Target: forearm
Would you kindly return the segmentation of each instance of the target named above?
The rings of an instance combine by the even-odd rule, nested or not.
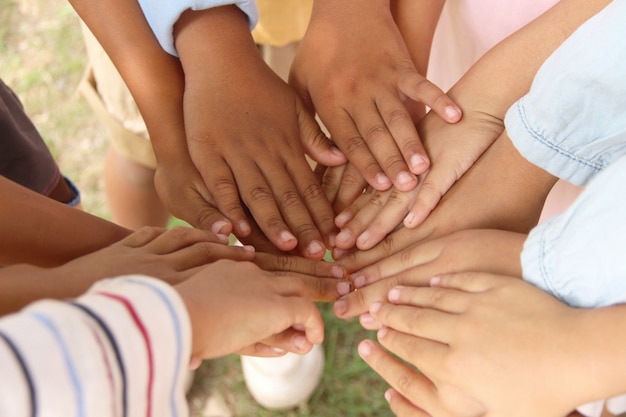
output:
[[[81,0],[70,0],[77,12],[101,44],[117,68],[132,94],[145,121],[158,159],[166,158],[175,149],[179,149],[175,143],[184,140],[182,105],[184,86],[184,77],[178,60],[164,51],[158,43],[137,3],[123,0],[114,0],[103,2],[97,2]],[[109,23],[116,22],[115,26]]]
[[[427,74],[428,64],[434,33],[445,2],[445,0],[426,0],[422,1],[406,0],[391,0],[391,10],[400,31],[406,43],[413,61],[418,71],[423,75]]]
[[[8,265],[18,263],[27,263],[44,266],[58,265],[107,246],[129,235],[130,231],[105,220],[76,209],[71,208],[27,189],[0,176],[0,193],[2,200],[0,207],[0,217],[2,221],[0,228],[0,265]]]
[[[532,22],[501,42],[484,55],[462,78],[449,92],[450,97],[458,103],[466,114],[470,111],[481,112],[503,120],[505,113],[512,104],[528,91],[536,73],[545,60],[583,23],[609,3],[609,0],[563,0]]]

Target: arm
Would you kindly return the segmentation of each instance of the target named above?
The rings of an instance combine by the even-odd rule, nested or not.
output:
[[[293,63],[290,80],[311,111],[317,113],[329,131],[334,142],[346,155],[372,187],[381,190],[387,189],[393,184],[403,190],[413,189],[417,184],[417,175],[428,169],[429,161],[402,97],[406,97],[429,105],[450,122],[457,122],[461,115],[456,105],[439,89],[427,81],[417,70],[391,12],[389,0],[364,1],[360,0],[337,1],[329,0],[315,0],[310,24]]]
[[[375,320],[386,326],[377,335],[381,344],[419,369],[423,374],[399,362],[370,341],[363,341],[358,350],[366,361],[394,387],[388,397],[394,411],[415,409],[411,402],[431,415],[445,414],[464,415],[471,410],[477,415],[520,415],[549,416],[566,415],[577,406],[623,393],[626,389],[623,378],[624,369],[624,334],[620,329],[626,313],[626,306],[622,305],[589,310],[569,307],[521,280],[509,277],[478,273],[447,275],[432,281],[432,288],[399,287],[390,291],[388,302],[374,304],[370,311]],[[423,319],[416,325],[415,314]]]
[[[344,226],[350,232],[345,246],[353,245],[362,234],[368,233],[371,239],[360,248],[368,249],[396,227],[399,220],[404,218],[404,226],[414,228],[421,224],[447,191],[474,163],[480,156],[502,134],[504,116],[511,105],[529,90],[536,72],[552,52],[586,20],[606,5],[606,1],[583,2],[578,0],[561,1],[544,14],[496,46],[481,58],[448,93],[463,108],[464,117],[458,124],[450,125],[431,112],[420,122],[419,131],[431,158],[434,162],[415,197],[408,195],[394,201],[388,212],[382,212],[376,219],[376,213],[370,218]],[[376,226],[367,228],[370,223]],[[493,181],[498,175],[492,175]]]
[[[185,11],[175,25],[174,34],[176,45],[185,74],[185,124],[188,146],[193,160],[219,207],[229,218],[238,237],[246,238],[253,230],[239,201],[244,202],[258,225],[271,242],[282,251],[296,248],[304,256],[320,260],[335,231],[332,209],[306,160],[299,138],[307,136],[320,140],[324,137],[313,117],[306,112],[293,90],[264,63],[254,43],[244,15],[233,5],[198,11]],[[329,151],[336,164],[344,161],[343,156],[336,157]]]
[[[105,247],[129,235],[131,231],[79,210],[67,206],[25,188],[3,177],[0,177],[0,193],[2,200],[0,207],[0,218],[2,222],[0,236],[0,265],[7,265],[24,262],[42,266],[54,266]]]
[[[0,409],[6,415],[38,414],[31,406],[61,415],[98,416],[112,407],[112,414],[142,415],[151,414],[155,416],[185,415],[187,408],[184,392],[184,373],[193,358],[213,358],[237,351],[277,356],[286,351],[304,353],[323,340],[323,322],[315,305],[308,296],[307,286],[295,276],[276,276],[259,270],[250,264],[221,262],[211,265],[183,284],[173,287],[148,277],[135,275],[101,281],[78,299],[68,302],[46,300],[31,305],[19,313],[0,319],[0,382],[3,387],[0,397]],[[264,341],[284,332],[282,350],[262,349],[259,345]]]
[[[226,237],[232,230],[232,226],[227,218],[216,209],[215,204],[200,175],[191,161],[187,147],[184,126],[183,107],[184,77],[180,63],[176,58],[163,51],[150,29],[138,3],[124,0],[113,0],[105,2],[94,2],[82,0],[71,0],[71,4],[99,41],[117,68],[130,90],[146,123],[157,160],[155,184],[161,198],[171,213],[195,226]],[[113,27],[109,22],[117,22]]]

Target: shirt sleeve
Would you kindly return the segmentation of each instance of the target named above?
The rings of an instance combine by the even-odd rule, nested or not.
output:
[[[521,259],[524,279],[551,294],[571,306],[586,308],[602,307],[626,302],[626,264],[625,260],[626,236],[626,220],[624,214],[624,184],[626,184],[626,157],[623,157],[593,179],[580,196],[568,210],[540,224],[531,231],[522,251]]]
[[[174,289],[161,281],[141,276],[128,276],[99,282],[80,298],[67,302],[44,300],[30,305],[18,313],[0,319],[0,416],[25,416],[38,415],[45,410],[48,414],[72,416],[186,416],[188,411],[184,393],[184,380],[191,350],[191,329],[185,306]]]
[[[230,5],[235,5],[245,13],[248,19],[249,25],[251,30],[255,27],[258,20],[258,12],[256,4],[254,0],[175,0],[171,1],[157,0],[138,0],[146,19],[163,49],[172,55],[178,56],[174,45],[173,32],[174,25],[184,11],[189,9],[194,10],[203,10],[215,7]]]
[[[626,128],[624,113],[626,106],[626,42],[617,42],[618,39],[626,39],[626,0],[614,1],[584,24],[549,57],[537,73],[529,92],[509,109],[505,118],[506,131],[517,148],[528,160],[556,176],[578,185],[584,185],[595,175],[621,156],[626,154],[626,142],[622,139]]]

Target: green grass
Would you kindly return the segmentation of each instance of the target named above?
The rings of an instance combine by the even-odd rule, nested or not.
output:
[[[77,183],[83,194],[83,205],[86,211],[110,219],[102,187],[102,169],[107,140],[102,126],[76,91],[86,62],[86,58],[78,20],[66,0],[0,0],[0,76],[21,98],[27,111],[51,149],[63,171]],[[326,323],[326,339],[324,345],[327,360],[322,382],[305,408],[282,412],[264,410],[255,403],[245,387],[238,357],[232,356],[205,362],[198,371],[189,398],[194,417],[202,417],[203,401],[213,392],[221,392],[236,416],[283,417],[308,416],[345,416],[349,417],[372,416],[392,416],[383,397],[387,385],[357,356],[356,347],[361,339],[372,336],[355,321],[342,321],[333,316],[330,305],[321,304],[320,308]],[[187,225],[174,218],[170,225]]]

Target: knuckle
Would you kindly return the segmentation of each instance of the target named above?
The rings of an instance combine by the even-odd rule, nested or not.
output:
[[[290,208],[296,206],[301,205],[301,201],[300,196],[298,192],[294,190],[291,190],[284,192],[281,197],[281,206],[285,208]]]
[[[352,154],[362,149],[366,146],[363,137],[357,135],[345,139],[343,142],[345,150],[344,150],[346,154]]]
[[[302,195],[306,201],[317,200],[324,197],[325,196],[324,192],[322,188],[319,184],[315,183],[312,183],[304,188]]]
[[[256,186],[251,189],[249,196],[251,202],[265,201],[273,199],[273,195],[271,191],[265,186]]]
[[[412,122],[411,118],[407,111],[399,108],[394,109],[388,112],[384,115],[384,119],[388,126],[390,126],[399,122],[403,123],[406,122]]]
[[[374,144],[383,140],[389,138],[390,134],[387,128],[382,124],[375,124],[366,129],[366,140],[372,144]]]

